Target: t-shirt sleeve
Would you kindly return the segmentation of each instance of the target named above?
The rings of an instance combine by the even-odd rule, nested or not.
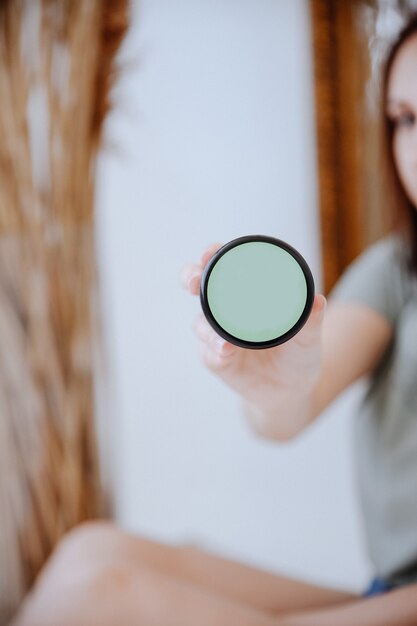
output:
[[[395,233],[391,233],[369,246],[350,263],[327,296],[328,302],[335,301],[343,301],[351,303],[357,303],[365,305],[384,316],[391,323],[395,323],[396,318],[404,303],[406,283],[405,276],[405,262],[400,237]]]

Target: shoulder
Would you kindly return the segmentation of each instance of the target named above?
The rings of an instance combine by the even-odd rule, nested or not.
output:
[[[411,276],[408,269],[408,263],[409,251],[407,243],[401,235],[395,232],[391,232],[372,243],[360,253],[356,257],[348,266],[344,272],[348,273],[351,271],[363,272],[363,277],[369,279],[371,275],[378,281],[390,281],[394,277],[403,284],[410,280]]]
[[[384,315],[390,322],[394,322],[407,299],[410,287],[410,277],[407,267],[407,247],[401,235],[391,232],[366,247],[347,267],[341,275],[330,293],[329,298],[361,303],[368,306]]]
[[[382,263],[393,263],[400,269],[405,269],[405,265],[407,249],[406,244],[402,236],[395,232],[392,232],[382,237],[371,244],[362,252],[358,255],[357,259],[368,259]]]

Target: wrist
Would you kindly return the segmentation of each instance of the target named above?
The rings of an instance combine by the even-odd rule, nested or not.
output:
[[[243,413],[252,430],[260,437],[277,441],[289,441],[296,437],[310,422],[312,414],[310,396],[309,394],[299,394],[298,397],[292,397],[290,402],[285,401],[281,398],[276,408],[264,408],[245,399],[243,401]]]

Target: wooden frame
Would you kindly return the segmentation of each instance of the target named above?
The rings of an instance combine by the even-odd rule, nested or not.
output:
[[[364,11],[375,4],[369,0],[310,0],[314,71],[320,214],[320,228],[322,240],[323,280],[323,293],[327,295],[347,265],[370,243],[384,233],[386,229],[383,215],[379,210],[379,186],[376,179],[378,173],[376,157],[378,152],[377,120],[372,118],[366,99],[366,88],[371,72],[368,37],[364,24]]]

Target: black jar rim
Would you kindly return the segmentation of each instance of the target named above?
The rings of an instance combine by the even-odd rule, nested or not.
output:
[[[240,347],[252,349],[263,349],[273,347],[281,344],[287,341],[301,330],[309,317],[313,305],[315,293],[315,286],[312,273],[305,259],[295,248],[285,241],[278,238],[266,235],[259,234],[257,235],[247,235],[236,238],[223,245],[220,249],[215,252],[208,262],[202,274],[200,285],[200,300],[203,311],[208,321],[214,330],[224,339]],[[266,341],[254,342],[236,337],[220,326],[212,314],[208,301],[207,293],[209,277],[216,264],[223,255],[231,249],[241,244],[251,242],[263,242],[272,244],[282,248],[294,257],[300,266],[306,279],[307,291],[306,303],[302,313],[297,322],[287,332],[280,336]]]

